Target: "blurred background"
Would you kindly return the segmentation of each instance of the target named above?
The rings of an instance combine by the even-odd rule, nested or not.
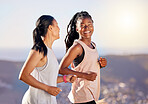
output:
[[[1,0],[0,3],[0,104],[20,104],[23,96],[28,87],[28,85],[18,80],[18,76],[21,68],[28,55],[29,52],[33,44],[32,32],[35,27],[36,20],[42,15],[52,15],[57,21],[59,25],[60,29],[60,39],[55,41],[53,45],[53,49],[57,58],[59,62],[65,53],[65,46],[64,39],[66,35],[66,29],[69,22],[73,15],[77,12],[83,11],[87,11],[92,17],[94,21],[94,32],[92,37],[92,41],[96,43],[99,55],[106,58],[108,62],[107,68],[101,68],[101,94],[100,99],[105,98],[105,101],[109,104],[148,104],[148,0],[85,0],[60,0],[62,1],[54,0],[47,0],[37,1],[33,0],[31,1],[27,0],[23,1],[17,0]],[[64,91],[57,96],[58,104],[71,104],[67,98],[68,92],[69,94],[71,84],[62,83],[57,85]]]

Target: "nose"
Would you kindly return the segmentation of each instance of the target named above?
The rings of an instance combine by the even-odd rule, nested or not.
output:
[[[89,26],[85,25],[84,28],[85,29],[89,28]]]

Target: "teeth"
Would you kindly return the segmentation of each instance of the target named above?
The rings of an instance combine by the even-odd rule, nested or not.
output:
[[[90,33],[90,31],[86,31],[83,33]]]

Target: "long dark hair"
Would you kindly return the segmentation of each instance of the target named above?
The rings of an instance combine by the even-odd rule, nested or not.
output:
[[[45,37],[46,33],[47,33],[48,27],[50,24],[51,26],[54,19],[52,16],[48,15],[43,15],[37,20],[36,25],[36,27],[33,31],[33,41],[34,43],[32,49],[43,53],[45,57],[47,54],[47,48],[42,39],[41,36],[44,37]]]
[[[89,14],[89,13],[85,11],[80,11],[82,12],[77,12],[72,18],[70,21],[70,22],[67,27],[67,34],[65,40],[66,47],[66,51],[68,51],[68,49],[72,46],[75,39],[79,39],[79,34],[76,30],[76,26],[77,22],[79,19],[90,18],[92,21],[93,22],[92,18]]]

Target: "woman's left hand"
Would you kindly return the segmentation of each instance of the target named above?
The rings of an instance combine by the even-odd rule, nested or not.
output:
[[[67,75],[66,78],[67,82],[73,83],[76,79],[78,77],[75,75],[69,74],[71,75]]]
[[[107,60],[104,58],[100,57],[99,62],[101,68],[106,66],[107,64]]]

